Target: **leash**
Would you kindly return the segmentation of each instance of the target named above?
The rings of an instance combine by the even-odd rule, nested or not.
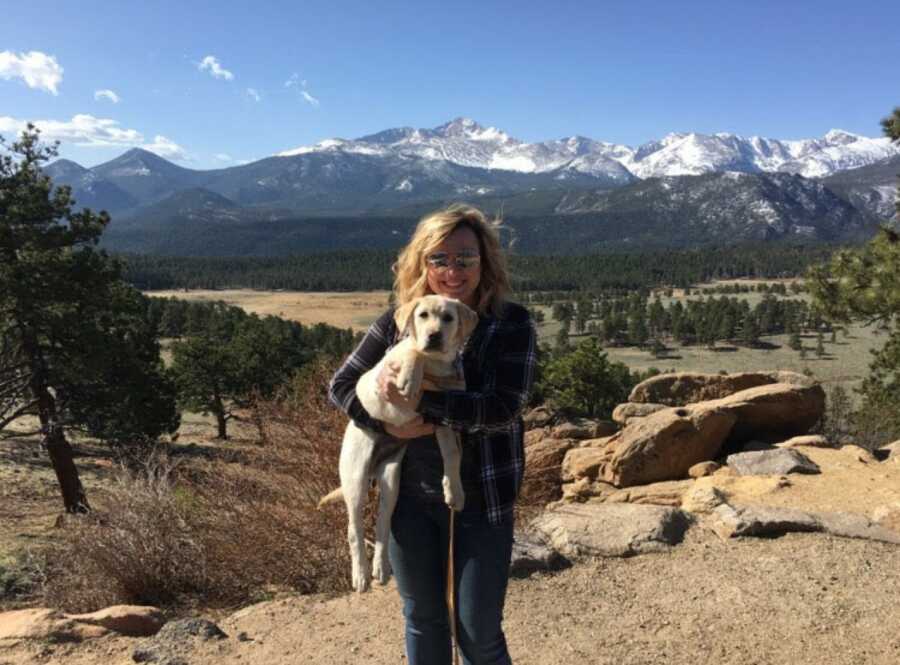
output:
[[[447,582],[446,601],[448,609],[452,643],[453,659],[454,665],[459,665],[459,646],[456,622],[455,583],[454,558],[454,535],[455,513],[452,507],[448,507],[450,512],[449,525],[449,550],[447,572]]]

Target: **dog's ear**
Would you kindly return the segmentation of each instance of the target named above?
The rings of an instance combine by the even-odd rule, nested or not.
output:
[[[458,330],[459,342],[461,346],[474,330],[478,323],[478,314],[466,305],[461,302],[457,301],[457,311],[459,322]]]
[[[411,325],[412,317],[419,299],[415,299],[400,306],[395,310],[394,319],[398,330],[402,334],[406,333],[409,328],[410,334],[415,338],[416,334],[414,325]]]

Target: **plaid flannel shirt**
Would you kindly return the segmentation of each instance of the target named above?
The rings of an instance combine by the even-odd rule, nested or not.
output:
[[[514,303],[506,303],[500,317],[482,316],[461,353],[461,360],[467,387],[465,391],[424,392],[418,409],[425,420],[440,425],[448,426],[461,433],[464,455],[467,447],[476,446],[480,456],[480,478],[487,517],[492,524],[498,524],[512,515],[524,472],[524,429],[521,416],[532,385],[536,363],[536,331],[527,309]],[[371,325],[362,341],[335,374],[329,387],[329,399],[360,427],[384,434],[383,424],[370,416],[356,397],[355,387],[360,376],[379,362],[387,350],[399,340],[392,309]]]

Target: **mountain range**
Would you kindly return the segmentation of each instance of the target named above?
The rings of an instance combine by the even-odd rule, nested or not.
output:
[[[469,118],[459,118],[433,129],[396,128],[353,140],[329,139],[315,145],[281,152],[279,156],[347,153],[377,156],[396,155],[444,161],[471,167],[527,173],[582,173],[624,184],[639,178],[700,174],[721,171],[796,173],[808,177],[825,177],[839,171],[861,167],[900,154],[900,150],[886,138],[872,139],[840,130],[832,130],[820,139],[780,140],[757,137],[744,138],[734,134],[673,133],[635,148],[578,136],[537,143],[522,142],[493,127],[485,128]]]
[[[734,242],[740,239],[796,239],[840,241],[867,237],[880,219],[892,217],[896,175],[900,170],[900,146],[834,129],[821,138],[790,141],[723,134],[672,134],[636,148],[580,137],[535,143],[522,142],[497,129],[461,117],[433,129],[394,128],[353,140],[331,139],[236,167],[205,171],[183,168],[142,149],[132,149],[115,159],[89,169],[68,160],[59,160],[45,168],[56,184],[70,185],[78,205],[109,210],[115,218],[106,242],[114,248],[167,253],[208,252],[210,245],[233,253],[295,251],[340,246],[341,238],[313,238],[315,228],[328,235],[328,224],[309,222],[319,218],[354,220],[374,231],[373,218],[389,220],[395,245],[407,236],[407,221],[449,201],[466,200],[512,217],[525,237],[538,232],[560,251],[638,244],[701,242]],[[342,239],[373,243],[367,231],[349,233],[352,224],[341,224]],[[246,241],[264,233],[289,234],[294,240],[287,243]],[[568,234],[561,244],[539,230],[544,223]],[[218,233],[212,245],[187,241]],[[243,245],[230,246],[229,236],[240,237]],[[306,221],[302,234],[292,222]]]

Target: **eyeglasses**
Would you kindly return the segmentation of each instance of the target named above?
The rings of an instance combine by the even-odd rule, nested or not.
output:
[[[467,270],[474,267],[480,263],[480,256],[477,252],[471,251],[464,251],[457,254],[450,254],[442,252],[434,253],[426,256],[426,262],[429,268],[439,271],[444,271],[450,268],[452,256],[452,265],[459,270]]]

